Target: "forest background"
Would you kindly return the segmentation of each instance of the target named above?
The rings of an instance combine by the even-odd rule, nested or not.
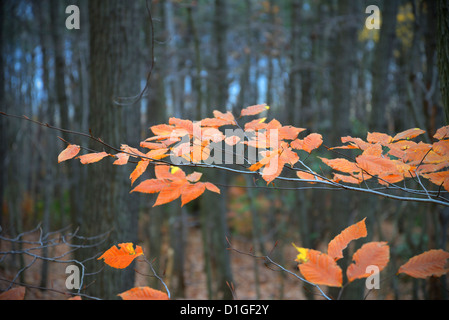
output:
[[[239,112],[243,107],[263,103],[270,105],[268,117],[322,134],[326,145],[337,146],[345,135],[366,138],[367,132],[383,132],[391,135],[415,127],[425,130],[423,141],[430,142],[437,129],[446,124],[440,86],[437,52],[437,0],[374,0],[370,1],[278,0],[151,1],[3,0],[0,4],[1,41],[0,110],[9,114],[21,115],[68,130],[95,134],[111,145],[135,145],[149,135],[149,126],[167,122],[168,117],[197,120],[212,116],[212,110]],[[88,238],[108,233],[108,241],[73,252],[79,258],[92,257],[119,242],[140,243],[168,285],[174,298],[251,298],[295,299],[315,297],[311,288],[291,279],[284,273],[267,269],[256,259],[227,250],[226,237],[242,250],[271,255],[281,265],[294,271],[296,254],[292,242],[308,248],[320,248],[347,226],[366,217],[370,237],[389,242],[392,257],[381,288],[371,295],[377,298],[408,299],[439,299],[448,297],[446,277],[421,280],[392,276],[399,265],[410,257],[431,248],[447,249],[448,211],[435,205],[391,200],[368,194],[322,190],[309,186],[301,190],[252,187],[254,182],[240,175],[203,170],[223,190],[221,195],[209,194],[182,208],[177,202],[153,208],[154,195],[130,193],[129,175],[132,169],[113,166],[102,162],[85,166],[75,161],[57,164],[57,156],[66,145],[58,137],[97,150],[102,147],[78,135],[60,132],[22,120],[0,117],[1,235],[14,238],[41,223],[44,233],[67,227]],[[139,283],[162,289],[157,278],[145,276],[145,271],[104,269],[91,275],[90,295],[111,298]],[[10,280],[20,270],[20,281],[50,288],[55,280],[67,277],[63,270],[53,271],[44,263],[29,268],[24,257],[14,255],[0,261],[0,278]],[[381,29],[370,29],[365,26],[368,5],[377,5],[381,13]],[[66,8],[75,4],[80,10],[80,29],[66,28]],[[366,289],[362,280],[344,291],[346,298],[364,298]],[[52,292],[43,291],[29,297],[50,298]],[[310,164],[318,173],[328,169],[316,162]],[[89,267],[92,273],[101,268],[95,259]],[[320,148],[313,155],[327,155],[330,151]],[[6,241],[2,241],[2,253],[11,249]],[[0,280],[0,288],[5,290],[11,284]]]

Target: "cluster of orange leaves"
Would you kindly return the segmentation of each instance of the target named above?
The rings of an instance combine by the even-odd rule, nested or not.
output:
[[[213,111],[214,117],[195,122],[171,117],[168,124],[159,124],[150,128],[154,135],[140,143],[140,147],[151,150],[145,153],[127,145],[122,145],[119,153],[113,155],[105,152],[90,153],[77,157],[84,164],[97,162],[108,156],[115,158],[114,165],[126,165],[130,158],[137,158],[137,165],[130,175],[131,185],[146,171],[150,162],[154,162],[155,178],[143,181],[130,192],[159,193],[154,206],[170,202],[180,197],[182,206],[200,196],[205,190],[220,193],[219,189],[211,182],[199,182],[202,173],[194,172],[189,175],[179,168],[161,160],[169,156],[180,157],[194,164],[206,161],[211,155],[211,143],[224,142],[232,147],[239,143],[259,149],[262,158],[248,167],[249,171],[259,171],[262,177],[268,184],[280,176],[286,164],[292,167],[301,159],[296,151],[300,150],[309,153],[321,146],[324,141],[319,133],[311,133],[303,138],[298,138],[299,134],[307,129],[283,125],[275,119],[267,123],[265,118],[257,117],[241,126],[231,112]],[[311,183],[326,179],[338,183],[360,184],[364,181],[372,179],[383,185],[397,183],[407,178],[417,178],[422,177],[449,192],[449,125],[437,130],[433,137],[436,141],[431,144],[411,140],[426,132],[418,128],[409,129],[393,136],[378,132],[368,133],[365,140],[348,136],[340,138],[343,144],[329,149],[347,149],[360,151],[353,161],[343,158],[330,159],[319,157],[319,159],[333,170],[331,178],[326,178],[310,171],[296,170],[296,176]],[[342,271],[336,262],[343,257],[342,252],[351,241],[366,236],[365,222],[364,220],[346,229],[329,243],[327,254],[316,250],[296,247],[299,252],[297,259],[301,273],[311,283],[342,287]],[[353,263],[345,270],[349,282],[369,276],[366,272],[367,265],[376,265],[380,271],[389,263],[389,245],[385,242],[371,242],[364,245],[353,254]],[[431,250],[412,258],[398,269],[398,273],[404,273],[417,278],[442,275],[449,270],[445,267],[449,254],[442,250]],[[139,247],[133,252],[131,244],[121,244],[125,246],[104,254],[105,262],[116,268],[126,267],[128,263],[141,254]],[[69,144],[59,155],[58,163],[76,157],[81,149],[78,145]],[[240,117],[257,116],[270,108],[264,104],[246,107],[241,112]],[[219,129],[229,126],[243,128],[247,141],[236,135],[226,137]],[[112,260],[121,261],[117,265]],[[188,136],[188,142],[182,139]]]
[[[366,218],[350,226],[345,229],[329,242],[327,253],[312,249],[297,247],[294,243],[293,246],[297,249],[298,254],[295,260],[298,264],[299,270],[306,280],[317,285],[323,285],[337,287],[342,287],[343,283],[343,273],[341,268],[336,262],[343,257],[343,250],[353,241],[367,236],[367,231],[365,223]],[[387,242],[378,241],[380,242],[368,242],[361,246],[352,256],[352,263],[346,268],[346,275],[349,282],[359,279],[366,278],[383,270],[387,265],[390,259],[390,250]],[[415,278],[425,278],[431,276],[441,276],[448,272],[447,261],[449,258],[449,252],[442,250],[429,250],[410,259],[398,269],[398,274],[403,273]],[[371,272],[370,266],[374,266],[378,269]]]
[[[183,170],[163,158],[181,158],[192,164],[204,163],[211,157],[212,143],[224,143],[231,146],[241,144],[258,149],[259,161],[248,159],[251,165],[246,168],[251,171],[259,171],[262,177],[268,184],[280,176],[286,164],[293,168],[300,160],[297,150],[301,150],[310,153],[322,145],[323,141],[321,134],[311,133],[303,138],[297,136],[306,129],[289,125],[285,126],[275,119],[268,122],[258,115],[270,108],[264,104],[259,104],[242,109],[239,120],[250,115],[256,118],[241,125],[229,110],[225,113],[215,110],[214,117],[195,121],[171,117],[168,124],[160,124],[149,127],[154,135],[140,142],[140,147],[150,151],[144,152],[124,144],[116,154],[110,154],[106,152],[95,152],[77,156],[82,164],[96,163],[106,157],[115,157],[114,165],[126,165],[131,157],[137,165],[130,175],[131,185],[147,170],[150,163],[154,163],[155,179],[144,180],[130,192],[159,193],[155,206],[170,202],[180,197],[183,205],[195,199],[207,190],[220,193],[219,188],[209,182],[198,182],[202,174],[195,172],[187,175]],[[330,148],[356,150],[362,152],[352,160],[344,158],[329,159],[320,157],[318,158],[332,169],[332,178],[327,178],[307,170],[295,168],[297,177],[311,183],[318,180],[326,180],[338,183],[360,184],[364,181],[372,179],[383,185],[397,183],[407,178],[423,177],[449,192],[449,125],[439,129],[433,136],[436,140],[433,144],[412,141],[416,137],[426,132],[417,128],[410,129],[392,136],[378,132],[368,133],[365,140],[348,136],[340,138],[344,145]],[[70,144],[58,155],[58,163],[76,157],[82,148],[78,145]],[[243,128],[246,140],[237,135],[226,136],[220,129],[229,127]]]

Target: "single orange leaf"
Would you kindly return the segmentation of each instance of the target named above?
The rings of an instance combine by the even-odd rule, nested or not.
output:
[[[104,259],[105,263],[114,268],[121,269],[126,268],[136,258],[141,255],[143,255],[143,251],[141,247],[137,245],[135,250],[133,247],[133,243],[121,243],[117,245],[121,248],[119,249],[114,245],[100,256],[97,260]]]
[[[356,157],[356,161],[358,166],[369,174],[374,175],[390,173],[396,173],[396,167],[395,162],[389,159],[372,155],[367,155],[363,154]]]
[[[341,172],[348,173],[357,173],[361,172],[361,170],[357,165],[356,163],[352,162],[349,161],[343,158],[330,159],[319,157],[324,163],[333,169]]]
[[[259,105],[255,105],[249,106],[241,110],[241,116],[247,116],[256,115],[264,111],[270,109],[268,108],[270,107],[265,104],[257,104]]]
[[[167,146],[163,143],[157,142],[151,142],[143,141],[140,143],[140,147],[154,150],[158,149],[162,149],[166,147]]]
[[[71,144],[69,144],[66,149],[63,150],[58,156],[58,163],[65,161],[74,157],[78,154],[80,150],[80,146]]]
[[[447,126],[446,126],[439,128],[433,137],[436,139],[440,140],[449,138],[449,125]]]
[[[343,182],[353,184],[360,184],[363,180],[363,179],[356,177],[358,176],[352,175],[347,175],[335,173],[333,175],[333,181],[338,183]]]
[[[26,292],[26,288],[23,286],[20,286],[13,288],[6,291],[0,294],[0,300],[24,300],[24,297]]]
[[[373,266],[377,267],[379,272],[385,268],[389,261],[390,252],[389,247],[386,242],[370,242],[365,244],[359,249],[354,253],[353,258],[354,263],[348,266],[346,273],[347,272],[348,281],[351,282],[356,279],[365,278],[373,274],[367,272],[369,266]]]
[[[434,276],[438,277],[443,275],[449,271],[449,266],[447,265],[447,261],[449,258],[449,252],[439,249],[433,249],[420,254],[415,256],[410,259],[404,264],[399,268],[398,273],[404,273],[412,277],[416,278],[420,278],[424,279],[430,276]]]
[[[390,136],[384,133],[374,132],[372,133],[368,132],[367,137],[367,141],[374,144],[379,143],[384,146],[389,144],[391,142],[393,138]]]
[[[291,142],[291,147],[298,150],[303,150],[309,153],[320,146],[323,142],[321,134],[315,133],[311,133],[302,140],[298,139],[295,140]]]
[[[413,129],[409,129],[397,134],[393,137],[393,141],[402,140],[408,140],[413,138],[424,133],[425,133],[425,131],[418,128],[411,128]]]
[[[442,185],[445,190],[449,192],[449,170],[445,170],[447,171],[432,172],[432,173],[421,174],[422,176],[438,186]]]
[[[149,162],[149,160],[143,160],[139,161],[136,167],[133,171],[130,176],[131,181],[131,185],[134,184],[135,180],[139,178],[146,170],[148,166]]]
[[[236,122],[233,114],[229,111],[228,111],[225,113],[223,113],[217,110],[214,110],[213,113],[215,118],[220,119],[226,121],[227,124],[232,125],[236,124]]]
[[[302,171],[297,171],[296,174],[300,179],[309,180],[318,180],[322,181],[323,179],[314,175],[313,174]],[[313,182],[308,182],[313,184],[315,183]]]
[[[342,287],[342,271],[333,258],[326,254],[316,250],[309,249],[307,252],[307,262],[303,263],[298,266],[301,272],[305,279],[315,284],[319,285],[323,285],[337,287]]]
[[[343,257],[343,251],[351,241],[367,236],[367,232],[365,223],[366,217],[364,219],[355,224],[350,226],[345,229],[333,239],[329,242],[328,247],[328,255],[334,259],[337,260]]]
[[[100,152],[96,153],[91,153],[76,157],[79,158],[82,164],[89,164],[97,162],[101,160],[105,157],[109,155],[108,153],[104,152]]]
[[[123,300],[169,300],[168,295],[165,293],[161,291],[147,287],[135,287],[122,293],[118,294]]]
[[[263,118],[259,119],[255,119],[251,121],[246,123],[244,127],[245,131],[256,131],[260,130],[265,129],[267,125],[265,122],[266,118]]]
[[[193,183],[198,182],[202,175],[202,173],[198,172],[194,172],[186,176],[186,178],[189,182]]]
[[[113,165],[124,165],[128,163],[129,158],[129,154],[125,153],[119,153],[114,156],[118,159],[113,162]]]

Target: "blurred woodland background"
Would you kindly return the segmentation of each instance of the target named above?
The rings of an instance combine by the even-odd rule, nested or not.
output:
[[[0,50],[1,54],[0,111],[30,118],[65,129],[91,134],[118,148],[122,144],[136,146],[150,134],[148,127],[167,122],[169,117],[197,120],[212,116],[212,110],[237,110],[250,105],[266,102],[270,107],[268,118],[323,134],[326,146],[341,145],[340,137],[348,135],[365,138],[368,132],[396,133],[416,126],[428,132],[421,138],[429,143],[437,128],[445,125],[437,57],[437,0],[166,0],[141,1],[106,0],[1,0],[0,5]],[[113,166],[105,161],[83,166],[77,161],[57,162],[57,156],[66,146],[58,137],[101,152],[104,147],[77,135],[53,130],[23,120],[0,116],[1,235],[13,238],[41,223],[44,232],[69,227],[89,238],[110,231],[108,239],[97,246],[75,250],[73,255],[80,260],[95,256],[116,243],[131,242],[141,245],[169,286],[174,298],[233,298],[228,283],[233,283],[238,297],[254,299],[315,298],[311,289],[284,273],[267,269],[259,260],[227,250],[226,236],[241,251],[268,254],[287,269],[295,271],[295,251],[291,244],[318,249],[349,225],[367,216],[368,237],[361,242],[376,239],[390,242],[391,260],[387,269],[381,273],[381,288],[369,296],[381,299],[447,299],[447,277],[423,280],[394,276],[400,262],[431,248],[448,248],[446,236],[448,213],[435,205],[401,202],[363,194],[307,188],[299,190],[245,188],[253,183],[240,175],[204,170],[204,180],[216,182],[222,191],[222,195],[206,194],[182,209],[178,201],[152,209],[155,195],[130,193],[129,175],[133,168]],[[105,268],[87,279],[89,295],[110,298],[134,286],[138,275],[131,267],[124,270]],[[20,269],[22,282],[33,282],[26,277],[32,270],[23,259],[16,255],[0,261],[0,278],[9,279]],[[377,5],[381,12],[381,28],[370,30],[365,27],[367,5]],[[65,7],[76,4],[80,10],[80,29],[67,29]],[[345,289],[343,297],[362,299],[366,293],[363,279]],[[37,283],[44,287],[51,286],[52,273],[40,265]],[[95,259],[85,262],[89,272],[98,272],[102,265]],[[154,277],[143,277],[147,285],[161,289],[161,283]],[[320,173],[320,163],[310,162],[310,166]],[[330,152],[322,148],[313,152],[318,155]],[[11,249],[2,241],[1,252]],[[193,277],[194,271],[202,276],[201,281]],[[0,289],[9,284],[0,281]]]

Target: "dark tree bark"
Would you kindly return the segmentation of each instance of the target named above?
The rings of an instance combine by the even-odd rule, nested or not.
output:
[[[135,106],[116,104],[118,98],[132,96],[140,91],[139,76],[131,70],[133,56],[129,53],[138,46],[135,30],[137,21],[135,17],[139,9],[133,4],[118,0],[108,1],[89,1],[90,65],[89,72],[90,84],[89,102],[90,108],[89,127],[93,135],[100,138],[111,146],[118,147],[130,138],[127,127],[127,114],[138,113],[139,109]],[[83,214],[83,225],[88,231],[88,235],[97,235],[106,232],[110,232],[110,236],[102,248],[95,248],[91,250],[85,250],[86,257],[91,257],[105,249],[122,242],[137,242],[137,213],[131,204],[133,200],[129,194],[129,173],[125,168],[113,166],[109,163],[102,162],[88,166],[88,172],[89,182],[85,185],[86,197],[86,204]],[[117,294],[133,287],[134,283],[134,271],[132,266],[122,270],[117,270],[106,266],[104,270],[96,275],[96,282],[87,289],[91,295],[109,299],[117,298]],[[99,268],[98,261],[94,260],[89,270],[93,271]],[[103,146],[96,144],[91,144],[91,149],[102,150]],[[134,88],[132,93],[122,89],[127,88]],[[139,137],[133,137],[133,142],[138,141]]]
[[[449,125],[449,40],[449,3],[444,0],[438,0],[437,15],[438,27],[437,31],[438,37],[438,43],[437,47],[438,57],[438,65],[440,81],[440,86],[442,98],[443,106],[445,113],[445,117],[446,125]]]
[[[382,13],[382,24],[380,30],[379,40],[376,46],[372,69],[373,77],[372,104],[372,108],[369,125],[369,129],[381,132],[385,132],[386,128],[386,108],[389,96],[387,90],[389,85],[388,76],[389,71],[388,71],[393,52],[393,46],[396,36],[395,32],[396,28],[396,17],[399,5],[399,0],[394,0],[386,1],[384,0],[380,9]]]

